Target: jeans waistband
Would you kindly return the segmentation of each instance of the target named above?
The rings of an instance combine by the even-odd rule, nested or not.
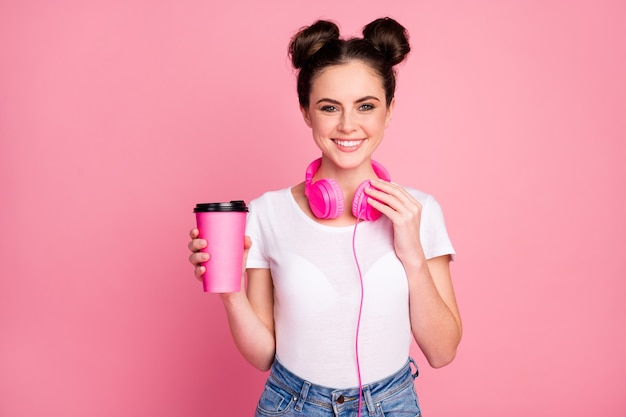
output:
[[[301,378],[290,371],[275,358],[268,378],[298,399],[295,409],[300,412],[305,402],[311,403],[324,408],[339,410],[346,408],[358,409],[359,387],[337,389],[314,384]],[[362,386],[362,400],[370,413],[374,412],[375,403],[384,400],[413,383],[419,372],[415,362],[410,356],[401,369],[388,377]],[[412,373],[411,364],[413,364],[416,372]],[[300,387],[300,391],[295,391],[293,387]]]

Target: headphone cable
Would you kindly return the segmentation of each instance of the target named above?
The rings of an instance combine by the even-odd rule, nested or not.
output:
[[[357,217],[353,232],[352,241],[352,250],[358,273],[360,282],[360,300],[357,320],[355,341],[356,339],[355,347],[356,361],[359,391],[358,410],[358,417],[361,417],[362,395],[362,380],[359,356],[359,333],[362,314],[364,294],[364,288],[363,277],[356,251],[356,234],[357,226],[360,220],[361,212]]]

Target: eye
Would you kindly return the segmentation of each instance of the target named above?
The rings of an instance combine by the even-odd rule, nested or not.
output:
[[[370,104],[362,104],[359,108],[360,111],[369,111],[374,109],[375,107],[374,105]]]
[[[322,106],[320,110],[323,112],[335,112],[339,110],[334,106],[330,105],[324,105],[326,106]]]

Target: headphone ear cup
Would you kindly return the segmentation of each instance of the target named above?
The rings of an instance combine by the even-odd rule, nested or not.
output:
[[[352,205],[352,212],[355,217],[361,219],[370,221],[377,220],[382,214],[381,212],[371,206],[367,202],[368,197],[364,192],[366,188],[371,187],[371,182],[368,180],[366,180],[357,187],[353,200]]]
[[[332,219],[338,217],[343,213],[344,205],[343,193],[338,183],[332,179],[321,179],[309,186],[309,192],[308,199],[311,210],[316,217],[322,219]]]

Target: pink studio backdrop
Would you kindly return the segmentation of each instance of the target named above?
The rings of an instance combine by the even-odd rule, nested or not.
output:
[[[321,17],[337,20],[348,35],[377,17],[389,14],[410,30],[414,51],[399,73],[396,113],[376,158],[389,167],[395,181],[432,192],[443,205],[449,230],[459,254],[452,268],[466,331],[455,363],[433,371],[414,348],[422,372],[416,383],[426,416],[626,415],[626,302],[626,220],[626,108],[626,8],[622,1],[380,1],[252,2],[103,0],[54,2],[29,0],[1,2],[0,10],[0,416],[251,416],[265,376],[242,361],[231,340],[219,298],[202,292],[187,261],[187,231],[193,224],[192,206],[198,201],[256,198],[263,191],[301,182],[306,164],[319,155],[298,112],[294,78],[285,54],[288,40],[295,30]]]

